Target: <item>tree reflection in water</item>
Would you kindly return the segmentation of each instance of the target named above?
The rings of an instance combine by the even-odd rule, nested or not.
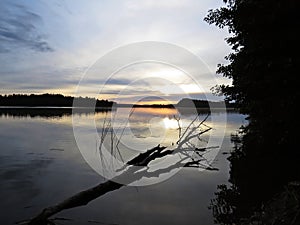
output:
[[[299,211],[300,213],[300,206],[299,202],[300,192],[299,173],[296,155],[290,155],[282,153],[281,155],[271,154],[265,154],[264,148],[269,148],[272,143],[268,136],[261,138],[261,141],[251,142],[254,135],[252,131],[250,132],[248,127],[247,133],[242,136],[235,135],[232,138],[235,147],[228,159],[230,162],[230,187],[224,184],[218,185],[218,190],[215,194],[215,198],[211,200],[211,207],[216,223],[221,224],[283,224],[300,224]],[[251,129],[257,129],[250,126]]]

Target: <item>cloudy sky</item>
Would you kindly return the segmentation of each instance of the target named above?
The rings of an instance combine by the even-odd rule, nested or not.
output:
[[[93,75],[80,94],[84,96],[94,96],[95,88],[90,88],[89,84],[99,90],[101,97],[124,102],[140,101],[145,98],[149,99],[158,97],[172,101],[176,101],[185,94],[189,94],[193,97],[202,97],[213,84],[230,83],[230,81],[219,76],[215,76],[216,64],[225,62],[224,57],[230,50],[224,41],[228,34],[226,30],[220,30],[213,26],[206,24],[203,20],[209,9],[218,7],[222,5],[222,0],[167,0],[163,1],[153,0],[54,0],[23,0],[0,0],[0,94],[21,93],[60,93],[68,95],[75,95],[78,83],[84,75],[94,70]],[[121,46],[144,41],[155,41],[173,44],[189,51],[200,59],[212,73],[208,76],[202,74],[195,78],[206,88],[198,87],[189,76],[179,69],[168,65],[155,62],[151,63],[138,63],[120,69],[112,75],[105,73],[103,67],[94,67],[101,57]],[[130,57],[131,52],[128,52],[121,57]],[[114,57],[117,62],[119,57]]]

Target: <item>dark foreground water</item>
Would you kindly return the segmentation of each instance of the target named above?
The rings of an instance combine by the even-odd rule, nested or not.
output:
[[[54,204],[80,191],[95,185],[104,180],[98,173],[94,172],[85,161],[77,147],[73,132],[71,114],[64,112],[16,112],[10,113],[6,111],[0,113],[0,203],[1,213],[0,224],[8,225],[32,217],[43,208]],[[101,197],[95,200],[86,206],[64,211],[56,216],[71,219],[67,221],[59,221],[59,224],[108,224],[137,225],[169,224],[176,225],[191,224],[213,224],[212,212],[208,208],[210,201],[214,196],[217,185],[227,183],[229,175],[229,165],[226,159],[229,155],[223,154],[231,150],[230,135],[236,131],[238,127],[245,123],[244,116],[236,113],[228,113],[225,137],[213,164],[219,171],[200,171],[190,168],[185,168],[179,171],[176,175],[161,183],[143,187],[124,187]],[[171,116],[173,112],[168,109],[138,109],[136,116],[131,119],[130,124],[132,133],[125,133],[123,138],[130,142],[137,139],[137,146],[141,142],[156,145],[157,139],[162,135],[155,135],[163,129],[169,132],[162,141],[167,144],[178,134]],[[97,112],[96,117],[99,123],[111,112]],[[95,114],[83,113],[75,116],[82,118],[83,126],[89,126],[84,123],[85,119]],[[97,149],[97,136],[94,143],[89,143]],[[218,130],[218,124],[210,124]],[[156,116],[145,120],[150,115]],[[118,116],[123,114],[120,110]]]

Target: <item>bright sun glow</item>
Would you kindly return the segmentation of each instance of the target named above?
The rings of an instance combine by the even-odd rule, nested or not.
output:
[[[167,117],[163,119],[164,125],[166,129],[177,129],[178,127],[178,122],[174,119],[170,119]]]

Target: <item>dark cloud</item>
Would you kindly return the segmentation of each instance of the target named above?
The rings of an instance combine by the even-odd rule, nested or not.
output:
[[[127,79],[119,79],[121,78],[116,79],[110,78],[112,79],[108,79],[106,82],[107,85],[127,85],[131,83],[131,80]]]
[[[15,51],[21,47],[29,48],[35,51],[46,52],[53,51],[53,48],[47,43],[43,34],[39,31],[38,27],[42,21],[41,17],[35,13],[31,12],[23,6],[19,5],[12,4],[5,1],[1,1],[0,6],[0,53],[3,53]]]

